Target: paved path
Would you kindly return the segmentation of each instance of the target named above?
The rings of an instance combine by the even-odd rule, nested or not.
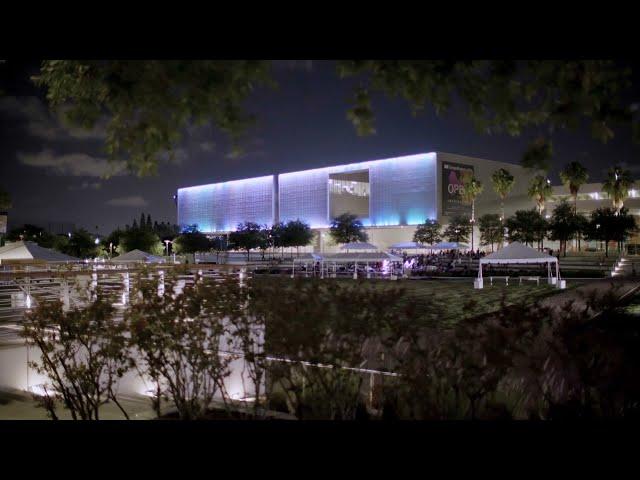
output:
[[[3,387],[0,390],[0,420],[48,420],[46,412],[43,408],[38,407],[32,397],[27,393],[19,390]],[[144,396],[134,397],[119,397],[120,401],[132,420],[146,420],[156,418],[155,413],[153,412],[150,399]],[[102,406],[100,410],[101,419],[106,420],[125,420],[123,414],[113,403]],[[61,420],[72,420],[69,411],[60,406],[56,412],[58,416]]]
[[[582,310],[585,306],[585,300],[591,295],[596,294],[599,298],[609,292],[616,292],[619,299],[631,294],[640,287],[640,279],[636,278],[620,277],[613,277],[594,281],[546,298],[541,301],[541,305],[556,308],[560,308],[570,301],[574,301],[574,308]],[[572,279],[567,279],[569,285]],[[595,315],[597,312],[592,311],[591,314]]]

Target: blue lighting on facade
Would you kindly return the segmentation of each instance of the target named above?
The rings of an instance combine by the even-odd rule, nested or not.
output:
[[[280,196],[280,221],[286,221],[301,218],[317,228],[329,227],[328,183],[329,175],[367,169],[369,171],[370,199],[369,218],[361,219],[364,226],[384,226],[415,225],[421,223],[436,211],[436,153],[422,154],[336,166],[282,174],[278,175]]]
[[[285,222],[298,219],[305,221],[313,228],[325,228],[329,226],[329,174],[369,170],[369,216],[361,219],[364,226],[385,226],[418,225],[428,218],[435,218],[437,209],[436,188],[436,153],[425,153],[416,155],[369,161],[281,174],[276,177],[274,175],[178,189],[178,222],[180,226],[197,224],[200,231],[207,233],[235,230],[238,223],[249,221],[271,226],[275,215],[279,214],[279,220]]]
[[[178,222],[180,226],[197,224],[200,232],[209,233],[235,230],[239,222],[252,222],[271,226],[273,214],[272,206],[273,198],[273,175],[267,176],[178,189]]]

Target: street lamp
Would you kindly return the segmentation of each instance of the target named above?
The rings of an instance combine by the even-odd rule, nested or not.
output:
[[[166,251],[166,256],[170,255],[168,254],[168,250],[169,244],[173,243],[172,241],[168,240],[164,240]]]

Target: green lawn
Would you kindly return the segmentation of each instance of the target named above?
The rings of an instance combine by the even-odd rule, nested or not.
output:
[[[495,281],[492,287],[485,278],[485,289],[478,290],[473,288],[473,278],[451,280],[400,280],[396,281],[382,280],[361,280],[364,284],[383,289],[398,287],[405,290],[405,296],[395,305],[390,305],[390,308],[400,308],[407,302],[413,302],[417,307],[421,318],[415,319],[430,324],[445,327],[451,327],[461,319],[479,315],[497,310],[500,306],[501,299],[506,295],[505,299],[507,304],[512,304],[521,302],[532,303],[538,299],[564,291],[549,285],[541,279],[539,286],[532,282],[527,282],[519,285],[517,279],[511,279],[510,285],[506,286],[503,281]],[[324,281],[336,282],[347,285],[352,285],[354,281],[350,279],[325,279]],[[567,289],[571,289],[585,283],[585,281],[567,280]],[[270,282],[277,281],[287,282],[291,279],[280,277],[262,277]],[[471,307],[470,301],[475,302]]]

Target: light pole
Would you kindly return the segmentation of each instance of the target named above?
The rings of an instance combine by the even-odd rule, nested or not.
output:
[[[471,251],[473,255],[474,249],[474,229],[475,219],[472,217],[470,221],[471,225]]]
[[[166,251],[166,256],[169,256],[168,250],[169,246],[172,242],[173,241],[168,240],[164,240]]]

